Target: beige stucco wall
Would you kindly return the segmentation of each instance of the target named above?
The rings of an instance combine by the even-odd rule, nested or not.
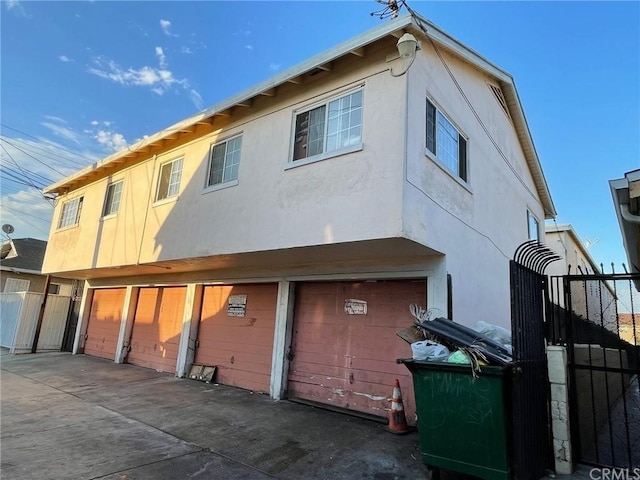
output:
[[[402,190],[404,138],[402,127],[404,96],[403,84],[386,73],[385,51],[370,51],[364,61],[337,65],[335,70],[277,96],[277,102],[248,108],[247,113],[233,118],[224,130],[214,132],[119,173],[108,179],[103,179],[58,200],[44,267],[45,271],[60,271],[247,252],[395,237],[401,234]],[[360,151],[287,170],[296,109],[304,109],[361,86],[364,92],[363,147]],[[211,143],[241,133],[243,138],[238,185],[220,190],[204,192]],[[177,199],[153,204],[158,168],[162,163],[184,155],[180,194]],[[84,194],[82,217],[79,226],[61,230],[55,229],[62,202]],[[125,179],[120,209],[116,217],[100,219],[108,180]]]
[[[27,280],[30,282],[28,291],[34,293],[43,293],[46,282],[46,275],[42,275],[25,273],[19,273],[7,271],[0,271],[0,292],[4,291],[5,286],[7,279],[14,278],[20,280]],[[72,280],[56,277],[51,277],[51,283],[56,283],[60,285],[61,295],[70,295],[71,291]]]
[[[367,49],[365,56],[332,63],[332,70],[306,79],[302,86],[290,85],[277,91],[277,96],[261,98],[248,108],[237,107],[224,127],[115,174],[111,179],[101,179],[58,200],[43,270],[56,272],[253,252],[282,251],[293,247],[350,243],[362,240],[405,238],[425,247],[424,252],[401,266],[383,258],[366,272],[384,269],[438,271],[437,287],[441,300],[446,291],[446,272],[452,276],[454,320],[473,326],[479,319],[510,328],[509,261],[518,245],[527,240],[527,211],[531,211],[543,224],[544,212],[512,123],[488,87],[489,76],[443,51],[444,58],[491,136],[509,162],[508,166],[452,81],[430,44],[425,42],[407,76],[390,76],[387,56],[395,51],[394,41],[387,40]],[[288,169],[295,113],[360,87],[363,97],[363,150]],[[425,153],[425,99],[428,95],[468,139],[468,183],[460,182]],[[211,144],[237,134],[243,136],[238,185],[219,190],[204,191]],[[185,157],[179,198],[153,204],[160,164],[181,156]],[[81,225],[63,230],[54,229],[64,201],[84,194]],[[120,211],[112,218],[100,219],[108,181],[125,179]],[[314,265],[308,273],[337,272],[343,265]],[[171,275],[171,282],[198,280],[201,274]],[[446,316],[446,303],[440,301],[438,316]],[[117,279],[122,284],[146,279]],[[100,284],[111,284],[117,280],[101,279]]]
[[[410,98],[406,180],[404,194],[404,231],[406,236],[447,254],[447,271],[452,275],[454,320],[472,326],[480,320],[510,328],[509,262],[518,246],[528,239],[527,214],[528,209],[543,223],[544,213],[515,130],[509,118],[502,109],[487,83],[490,77],[440,49],[443,58],[488,131],[508,160],[508,166],[459,91],[430,43],[425,42],[419,59],[410,71],[409,82]],[[427,97],[443,111],[468,140],[468,182],[461,182],[427,154],[424,123]]]

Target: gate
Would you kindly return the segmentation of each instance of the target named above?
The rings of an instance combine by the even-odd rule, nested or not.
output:
[[[640,392],[638,382],[640,374],[640,274],[570,274],[559,277],[551,277],[551,300],[553,304],[553,327],[550,333],[552,342],[567,347],[572,455],[578,462],[599,467],[627,469],[640,467]]]
[[[543,272],[549,264],[559,258],[553,251],[535,241],[528,241],[519,246],[510,265],[511,302],[513,359],[515,364],[515,373],[513,381],[513,459],[517,479],[537,479],[545,476],[545,470],[553,465],[552,440],[550,427],[549,396],[545,334],[548,303],[548,281]]]
[[[78,321],[81,301],[83,295],[84,281],[78,280],[74,280],[72,286],[71,300],[69,308],[61,350],[62,351],[72,352],[75,338],[76,329]]]

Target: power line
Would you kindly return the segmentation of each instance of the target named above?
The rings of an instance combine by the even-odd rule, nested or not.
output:
[[[14,145],[10,142],[5,139],[7,138],[3,138],[4,143],[5,142],[9,145],[16,149],[45,166],[61,176],[64,176],[64,174],[32,155],[26,152],[20,148]],[[4,146],[3,145],[3,149],[8,152]]]
[[[3,204],[3,208],[5,208],[8,210],[21,215],[26,215],[35,219],[48,223],[52,220],[50,219],[44,219],[36,216],[13,208]],[[46,204],[49,205],[51,204]]]
[[[11,155],[2,144],[0,144],[0,148],[2,148],[8,156],[11,161],[15,164],[22,173],[24,177],[29,183],[29,185],[36,189],[45,200],[50,201],[52,201],[43,195],[42,188],[37,187],[26,174],[20,165],[15,161]]]
[[[28,143],[22,139],[11,137],[4,135],[0,135],[0,138],[4,139],[8,142],[7,138],[13,141],[21,143],[21,147],[26,150],[30,151],[39,156],[48,158],[66,166],[76,169],[86,166],[86,163],[78,162],[49,149],[32,143]]]
[[[40,142],[51,145],[61,150],[72,154],[82,158],[86,160],[82,155],[76,152],[69,150],[58,145],[54,143],[34,136],[4,124],[0,123],[0,126],[16,132],[39,141]]]

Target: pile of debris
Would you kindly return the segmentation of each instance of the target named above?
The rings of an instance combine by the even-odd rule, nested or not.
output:
[[[410,327],[396,333],[399,337],[411,344],[413,355],[413,360],[470,364],[475,377],[482,365],[491,365],[504,366],[512,363],[511,335],[509,331],[501,327],[483,322],[478,322],[475,330],[442,317],[431,319],[429,312],[416,305],[410,305],[409,309],[415,320],[414,324]]]

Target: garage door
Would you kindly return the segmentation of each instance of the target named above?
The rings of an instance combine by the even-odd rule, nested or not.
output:
[[[205,286],[202,313],[198,336],[198,347],[195,359],[196,364],[217,366],[215,382],[261,392],[269,392],[277,296],[277,284],[258,284],[260,285]]]
[[[399,379],[408,422],[414,423],[415,406],[411,373],[405,367],[396,363],[396,359],[411,357],[411,346],[397,336],[396,332],[411,325],[414,319],[409,312],[409,304],[426,305],[426,280],[410,281],[303,283],[297,285],[292,344],[293,359],[290,364],[288,382],[288,397],[315,402],[383,417],[387,417],[395,379]]]
[[[127,356],[127,363],[150,368],[166,372],[175,372],[182,325],[186,291],[186,287],[154,287],[140,289],[130,341],[131,348]]]
[[[86,339],[84,349],[85,354],[114,360],[122,316],[122,310],[125,297],[126,289],[122,288],[116,289],[97,289],[94,291],[87,328]]]

